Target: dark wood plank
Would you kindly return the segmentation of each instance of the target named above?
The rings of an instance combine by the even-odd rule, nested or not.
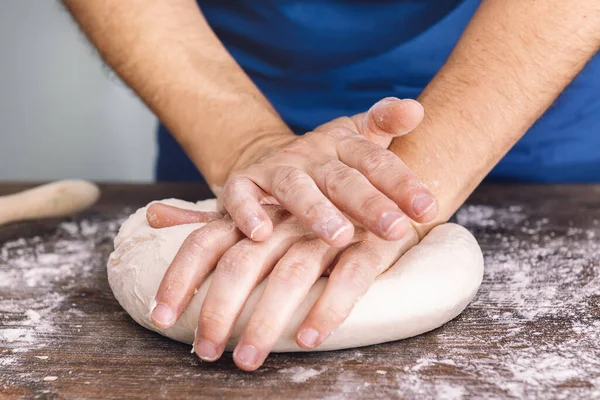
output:
[[[114,300],[106,279],[105,265],[119,222],[135,209],[156,198],[179,197],[194,201],[211,195],[206,186],[194,184],[153,185],[104,184],[102,201],[91,210],[69,220],[21,223],[0,228],[0,398],[161,398],[172,399],[205,398],[307,399],[430,398],[486,397],[491,398],[600,398],[600,186],[519,186],[483,185],[455,217],[477,236],[486,257],[486,271],[483,284],[475,300],[461,316],[435,331],[404,341],[344,351],[307,354],[277,354],[270,357],[263,368],[253,374],[237,371],[229,355],[215,364],[200,363],[186,347],[137,326]],[[20,190],[24,185],[0,185],[0,195]]]

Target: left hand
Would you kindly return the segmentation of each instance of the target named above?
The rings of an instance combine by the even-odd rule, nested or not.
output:
[[[406,134],[419,125],[425,113],[418,101],[387,98],[378,102],[369,111],[349,117],[337,118],[300,137],[285,136],[284,142],[275,136],[248,147],[238,158],[219,197],[219,201],[241,231],[252,240],[263,241],[271,235],[273,226],[263,207],[264,203],[280,204],[316,235],[330,245],[340,247],[347,246],[353,236],[353,225],[350,218],[379,237],[388,240],[400,240],[410,229],[410,219],[422,223],[430,222],[437,214],[437,203],[431,192],[400,158],[387,149],[393,138]]]
[[[351,243],[343,249],[330,246],[308,230],[293,216],[278,205],[266,205],[265,210],[274,223],[273,235],[264,242],[255,242],[245,237],[235,226],[230,217],[181,209],[157,203],[148,208],[147,217],[151,226],[157,228],[195,222],[209,222],[187,237],[165,274],[156,296],[157,306],[152,312],[152,321],[157,327],[166,328],[173,325],[192,299],[195,290],[214,269],[214,276],[202,307],[194,344],[197,355],[204,361],[215,361],[221,357],[234,325],[247,299],[256,285],[268,276],[268,282],[233,354],[235,363],[243,370],[252,371],[261,366],[294,313],[317,279],[327,270],[331,271],[326,288],[299,328],[296,338],[298,345],[305,349],[313,349],[323,342],[346,318],[354,306],[371,285],[375,278],[389,268],[405,251],[417,242],[418,236],[414,230],[401,241],[386,241],[357,225]]]

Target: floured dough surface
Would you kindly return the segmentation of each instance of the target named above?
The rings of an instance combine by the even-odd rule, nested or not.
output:
[[[320,351],[364,346],[407,338],[435,329],[459,315],[474,297],[480,285],[483,274],[483,257],[475,238],[463,227],[453,224],[445,224],[435,228],[416,246],[411,249],[387,271],[378,278],[339,329],[315,350]],[[108,261],[108,279],[115,296],[123,308],[142,326],[181,342],[192,344],[202,304],[210,283],[211,277],[199,288],[191,303],[175,325],[167,329],[159,329],[152,324],[149,315],[149,308],[165,272],[185,238],[194,230],[201,227],[201,223],[158,229],[150,228],[145,217],[146,208],[141,208],[124,222],[115,240],[115,249]],[[303,320],[324,289],[327,279],[322,277],[316,283],[277,342],[273,352],[304,351],[295,343],[295,333]],[[264,281],[252,293],[235,326],[227,350],[233,350],[264,288]],[[216,211],[216,199],[193,203],[172,199],[160,202],[178,207],[203,211]]]

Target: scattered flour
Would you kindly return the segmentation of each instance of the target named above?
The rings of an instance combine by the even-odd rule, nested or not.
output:
[[[56,230],[44,237],[38,236],[18,239],[0,244],[0,366],[16,366],[28,358],[28,352],[55,346],[53,333],[61,328],[55,325],[56,316],[81,317],[81,312],[68,300],[76,287],[90,278],[94,271],[103,271],[105,260],[96,257],[96,248],[99,243],[112,240],[120,224],[121,219],[97,221],[88,220],[61,223]],[[0,383],[7,378],[0,370]],[[49,356],[34,356],[45,361]]]
[[[293,383],[303,383],[319,377],[330,380],[339,394],[329,398],[360,398],[363,394],[376,393],[384,387],[390,397],[455,399],[475,397],[500,398],[600,398],[600,222],[591,220],[586,228],[572,225],[560,231],[552,231],[551,216],[535,218],[535,212],[520,206],[504,208],[470,204],[457,213],[456,220],[474,233],[483,244],[486,271],[480,292],[465,313],[455,322],[429,336],[413,340],[435,341],[435,353],[402,358],[403,344],[391,345],[390,350],[399,353],[397,365],[381,365],[370,351],[347,351],[321,354],[322,362],[327,368],[318,369],[296,366],[277,371],[282,378]],[[80,318],[85,316],[71,296],[76,283],[91,277],[94,271],[103,271],[105,260],[95,256],[96,244],[113,238],[120,223],[116,219],[108,221],[87,220],[64,223],[49,237],[20,238],[0,245],[0,370],[18,366],[34,351],[55,346],[53,335],[62,328],[55,324],[58,313]],[[367,382],[351,371],[343,370],[344,363],[361,364],[370,369],[373,382]],[[461,387],[456,380],[457,375],[477,382],[477,387]],[[35,379],[50,382],[59,377],[39,375]],[[32,377],[10,378],[30,382]],[[49,356],[35,355],[40,361]],[[0,382],[6,377],[0,372]]]
[[[290,368],[282,369],[277,372],[284,374],[288,376],[291,382],[298,383],[303,383],[312,378],[318,376],[327,369],[323,369],[320,371],[311,368],[295,367]]]
[[[6,343],[20,342],[31,343],[34,341],[32,333],[29,329],[11,328],[0,329],[0,340]]]
[[[31,323],[35,323],[37,322],[41,319],[41,315],[37,312],[33,310],[30,309],[25,312],[26,317],[30,320],[27,322]]]
[[[473,232],[483,245],[485,261],[485,275],[480,291],[468,309],[456,320],[434,333],[389,346],[390,358],[380,361],[376,352],[339,352],[319,360],[331,370],[323,375],[324,380],[336,379],[336,394],[326,399],[369,398],[428,398],[451,399],[474,398],[500,399],[511,398],[555,398],[559,399],[600,398],[600,223],[591,220],[585,229],[574,225],[557,231],[551,221],[552,216],[535,217],[537,210],[529,210],[521,206],[505,208],[472,205],[462,208],[455,219]],[[375,384],[364,386],[365,377],[336,367],[348,363],[359,364],[375,369]],[[435,352],[420,354],[413,346],[418,343],[417,348],[434,348]],[[462,377],[471,383],[461,387]],[[388,365],[390,359],[397,360],[395,364]]]
[[[0,367],[8,367],[18,362],[18,358],[14,356],[8,356],[0,358]]]
[[[457,221],[472,231],[480,240],[484,237],[485,277],[479,293],[461,319],[462,329],[437,333],[436,338],[440,349],[451,349],[461,342],[473,349],[472,353],[451,351],[425,355],[398,375],[398,382],[405,387],[404,393],[417,393],[415,387],[426,385],[432,391],[427,371],[451,367],[464,375],[477,377],[483,386],[493,387],[511,397],[542,397],[573,398],[572,394],[582,389],[585,397],[600,397],[600,307],[600,247],[597,224],[591,224],[593,229],[569,228],[563,232],[552,232],[549,218],[532,218],[523,207],[498,208],[471,205],[463,208],[456,215]],[[496,337],[485,336],[497,349],[482,356],[476,351],[479,346],[489,346],[490,342],[480,343],[476,331],[471,331],[470,326],[476,327],[484,321],[489,321],[488,330],[496,333]],[[505,234],[507,227],[512,232],[516,226],[526,237]],[[572,391],[560,396],[560,388],[570,386]],[[464,394],[458,389],[455,393],[458,399]],[[596,383],[594,388],[585,387],[589,382]],[[445,387],[444,392],[451,394],[450,388]],[[537,340],[543,334],[545,341]],[[478,396],[482,393],[469,393]]]

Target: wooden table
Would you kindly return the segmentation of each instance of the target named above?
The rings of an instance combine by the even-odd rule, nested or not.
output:
[[[102,185],[103,196],[96,208],[67,221],[51,221],[16,224],[0,228],[0,398],[136,398],[357,399],[380,398],[599,398],[600,390],[600,186],[482,186],[455,218],[473,232],[484,250],[486,264],[485,278],[476,299],[461,316],[435,331],[408,340],[357,349],[324,353],[271,355],[259,372],[243,373],[233,365],[230,354],[215,364],[200,363],[189,351],[190,347],[169,340],[136,325],[116,302],[107,283],[105,266],[118,225],[131,211],[153,199],[176,197],[192,200],[206,198],[210,193],[203,185],[118,185]],[[0,195],[23,189],[23,185],[0,185]]]

